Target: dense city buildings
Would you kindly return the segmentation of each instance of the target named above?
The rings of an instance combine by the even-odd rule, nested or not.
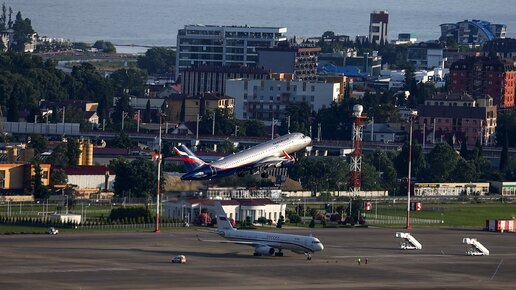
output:
[[[287,104],[294,103],[306,102],[312,110],[316,112],[322,108],[331,106],[332,102],[339,102],[342,97],[340,87],[342,83],[336,82],[308,81],[285,79],[253,80],[242,79],[236,79],[227,81],[226,93],[235,98],[235,116],[239,119],[256,119],[271,123],[273,118],[278,119],[285,117]]]
[[[449,23],[441,24],[441,40],[445,41],[449,39],[455,40],[457,44],[476,45],[482,44],[488,41],[500,38],[505,38],[507,29],[505,24],[491,24],[490,22],[481,20],[465,20],[457,23]]]
[[[485,43],[483,49],[485,57],[486,56],[498,57],[504,59],[516,62],[516,39],[512,38],[506,38],[504,39],[496,39]]]
[[[377,51],[367,52],[362,55],[357,55],[356,51],[350,51],[345,54],[343,53],[324,53],[320,54],[319,59],[320,62],[318,68],[319,75],[342,75],[350,77],[354,77],[379,76],[382,65],[382,58]]]
[[[515,87],[515,83],[516,71],[514,65],[496,58],[480,57],[470,57],[459,61],[452,64],[450,68],[450,79],[449,88],[450,92],[457,93],[466,92],[474,96],[487,94],[493,98],[494,104],[501,108],[509,108],[514,107]]]
[[[230,66],[196,66],[182,70],[182,93],[186,95],[198,95],[206,92],[217,93],[224,95],[225,93],[225,84],[228,79],[244,78],[249,79],[265,79],[269,77],[269,71],[258,67],[253,67],[238,65],[234,65]]]
[[[478,141],[483,145],[493,145],[495,141],[495,137],[497,114],[497,109],[491,97],[487,95],[478,95],[474,97],[466,93],[441,93],[433,96],[426,100],[425,103],[418,108],[419,122],[419,130],[425,130],[427,138],[433,141],[443,139],[454,138],[458,141],[465,142],[469,145],[474,145]]]
[[[415,34],[407,33],[402,33],[398,34],[398,39],[391,42],[394,44],[397,45],[413,44],[417,42],[417,38]]]
[[[408,46],[407,51],[407,62],[411,63],[417,69],[432,69],[436,67],[444,67],[443,50],[443,45],[439,43],[429,42],[424,42]]]
[[[192,96],[185,96],[184,101],[184,122],[193,122],[197,121],[197,118],[204,115],[209,112],[212,112],[218,109],[227,109],[229,114],[233,114],[234,108],[234,98],[228,96],[222,95],[215,93],[203,93],[198,95]]]
[[[382,44],[388,42],[387,36],[388,34],[388,28],[389,16],[388,11],[375,11],[370,14],[369,37],[369,41],[372,43]]]
[[[234,65],[256,65],[258,56],[256,50],[259,47],[274,47],[281,41],[287,41],[286,36],[287,28],[283,27],[260,27],[238,26],[193,25],[187,25],[178,31],[177,40],[176,73],[177,77],[183,69],[194,66],[207,65],[211,66]]]
[[[318,47],[305,47],[285,45],[280,45],[273,48],[257,48],[258,56],[258,66],[271,71],[273,73],[285,73],[292,74],[294,79],[298,79],[310,81],[317,79],[318,54],[322,50]]]

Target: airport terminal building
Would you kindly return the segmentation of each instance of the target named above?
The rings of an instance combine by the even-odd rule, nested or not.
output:
[[[168,202],[164,203],[164,216],[170,218],[182,219],[188,222],[196,220],[197,216],[201,213],[203,209],[207,209],[209,216],[213,218],[216,216],[215,209],[215,203],[220,202],[229,219],[233,219],[237,222],[245,221],[247,217],[250,217],[251,221],[255,222],[258,218],[263,217],[272,220],[275,224],[281,215],[285,217],[286,205],[275,202],[267,198],[245,199],[236,199],[220,200],[212,199],[193,198]]]

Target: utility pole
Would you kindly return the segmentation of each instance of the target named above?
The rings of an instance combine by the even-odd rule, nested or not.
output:
[[[371,123],[372,127],[371,125],[371,132],[370,141],[373,142],[374,140],[373,141],[374,137],[373,139],[374,133],[374,117],[375,116],[371,117],[371,121],[372,119]]]
[[[237,125],[235,125],[235,133],[234,134],[236,139],[238,132],[239,126]]]
[[[137,113],[137,131],[139,134],[140,128],[140,110],[138,110]],[[160,123],[161,121],[161,115],[160,117]]]
[[[321,123],[318,123],[318,130],[317,141],[320,142],[321,140],[321,136],[322,132],[321,127]]]
[[[124,121],[127,116],[128,116],[128,112],[122,111],[122,117],[121,115],[122,119],[122,124],[121,129],[123,132],[124,128]]]
[[[290,135],[290,129],[291,121],[291,117],[289,116],[287,116],[287,122],[288,130],[287,130]]]
[[[200,117],[198,113],[196,116],[196,141],[198,141],[199,137],[198,138],[199,130],[199,125]]]
[[[64,105],[62,108],[62,124],[65,124],[65,112],[66,108]]]
[[[435,119],[434,117],[433,124],[433,131],[432,144],[435,144],[436,128]]]
[[[272,119],[271,128],[271,140],[274,139],[274,132],[275,120],[273,115]]]
[[[156,216],[155,233],[160,233],[160,188],[161,166],[162,144],[162,119],[163,115],[160,111],[159,122],[159,137],[157,163],[158,161],[157,168],[157,193],[156,212]]]
[[[212,136],[216,135],[215,134],[215,123],[216,113],[214,110],[213,114],[212,123]]]

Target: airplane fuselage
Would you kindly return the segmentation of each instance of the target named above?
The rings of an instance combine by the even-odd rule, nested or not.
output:
[[[202,165],[194,170],[183,175],[180,179],[188,180],[208,179],[227,176],[240,172],[251,171],[258,168],[273,167],[286,167],[291,165],[294,161],[286,159],[285,154],[289,154],[300,150],[311,144],[311,138],[300,133],[292,133],[274,139],[220,159],[211,163]]]
[[[219,231],[219,235],[232,241],[252,242],[265,245],[277,249],[285,249],[300,253],[312,253],[324,250],[324,248],[321,242],[316,238],[311,236],[307,236],[287,234],[282,234],[265,232],[242,230],[231,230],[227,231]]]

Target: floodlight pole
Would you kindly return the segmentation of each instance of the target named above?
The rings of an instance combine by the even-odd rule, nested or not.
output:
[[[162,138],[162,115],[160,112],[159,135],[158,152],[157,163],[158,161],[157,170],[157,192],[156,213],[156,217],[155,228],[154,232],[156,233],[160,233],[160,182],[161,170]]]
[[[408,170],[407,191],[407,220],[406,229],[412,229],[412,227],[410,221],[410,206],[411,178],[411,174],[412,146],[413,124],[414,119],[417,115],[412,113],[409,117],[410,128],[409,135],[409,149]]]

